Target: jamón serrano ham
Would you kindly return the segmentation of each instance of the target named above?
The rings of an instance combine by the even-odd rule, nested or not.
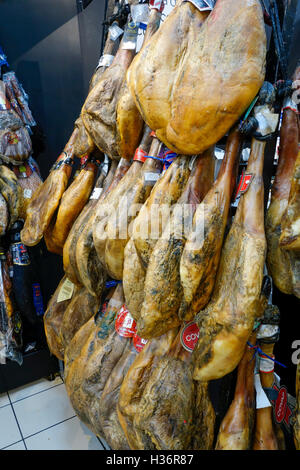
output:
[[[180,278],[183,289],[183,297],[179,312],[179,316],[182,320],[191,321],[197,313],[205,307],[209,301],[213,289],[223,243],[223,239],[228,217],[231,198],[235,185],[237,176],[236,171],[241,149],[241,144],[242,140],[239,132],[236,128],[230,134],[227,140],[227,144],[224,158],[217,179],[212,188],[198,207],[193,220],[193,227],[184,247],[180,263]]]
[[[251,176],[251,183],[246,192],[241,195],[237,210],[231,227],[222,250],[221,257],[212,298],[206,308],[199,313],[196,318],[199,328],[199,340],[193,353],[195,361],[194,379],[204,381],[216,379],[224,376],[233,371],[240,361],[244,352],[246,343],[253,329],[255,317],[260,315],[261,306],[259,305],[266,251],[266,241],[264,227],[264,188],[262,175],[264,163],[265,142],[253,139],[246,174]]]
[[[153,371],[157,366],[162,358],[170,349],[174,339],[179,331],[176,328],[169,331],[164,335],[159,338],[155,338],[148,342],[144,348],[139,354],[129,369],[121,385],[118,404],[118,414],[119,420],[131,449],[135,450],[138,449],[150,450],[155,448],[153,443],[148,435],[134,426],[135,416],[140,412],[140,404],[143,394],[145,388]]]
[[[150,195],[133,223],[132,236],[136,248],[145,268],[148,266],[151,253],[157,241],[160,237],[167,218],[169,214],[162,211],[166,211],[175,204],[181,195],[187,183],[190,173],[189,167],[190,163],[189,157],[183,156],[178,156],[175,160],[159,179],[152,190]]]
[[[274,381],[274,362],[269,357],[274,358],[274,354],[273,354],[275,343],[278,339],[277,334],[278,334],[279,314],[278,308],[274,306],[269,306],[265,313],[264,323],[260,328],[258,335],[258,342],[262,352],[259,357],[259,373],[261,385],[264,388],[272,388]],[[275,424],[273,421],[273,411],[271,402],[268,407],[258,408],[256,411],[256,416],[255,429],[253,443],[253,450],[280,450],[280,442],[278,439]],[[270,327],[277,327],[277,331],[275,330],[273,338],[267,330],[267,335],[262,328],[266,325]],[[264,354],[268,356],[267,358]]]
[[[116,135],[118,154],[124,158],[131,159],[133,154],[138,146],[141,138],[144,124],[142,117],[136,106],[135,101],[128,87],[126,76],[120,93],[116,111],[116,121],[117,119]],[[153,35],[157,30],[160,24],[161,16],[161,12],[154,7],[150,12],[141,50],[142,50]]]
[[[105,192],[102,193],[95,206],[94,209],[77,239],[75,249],[76,269],[79,281],[93,294],[99,295],[106,277],[106,273],[97,253],[95,248],[93,236],[93,227],[98,213],[97,208],[104,202],[109,201],[114,189],[116,189],[124,176],[128,171],[130,164],[126,160],[121,159],[114,175],[112,182]]]
[[[111,215],[117,215],[113,212],[117,209],[120,200],[125,193],[127,191],[136,183],[141,173],[144,162],[144,156],[147,155],[153,138],[151,135],[151,131],[149,127],[145,126],[143,137],[139,146],[136,152],[137,152],[138,158],[135,154],[134,160],[131,165],[124,178],[116,182],[116,183],[104,201],[104,206],[100,203],[96,206],[95,216],[93,224],[93,240],[98,257],[104,267],[105,265],[105,250],[107,238],[106,230],[107,224]],[[122,159],[125,165],[126,160]],[[139,158],[141,154],[143,158]]]
[[[19,184],[18,185],[18,180],[13,171],[4,165],[0,165],[0,191],[6,202],[8,211],[9,219],[8,224],[8,228],[11,228],[12,226],[20,216],[21,210],[23,206],[23,193],[21,188]]]
[[[135,359],[138,353],[133,344],[131,339],[127,339],[127,344],[123,353],[110,375],[103,390],[99,403],[100,409],[100,422],[106,441],[111,448],[115,450],[130,450],[130,448],[118,418],[117,407],[119,396],[121,386],[129,368]]]
[[[255,399],[254,376],[254,371],[255,361],[253,357],[254,353],[250,346],[246,346],[244,354],[238,366],[237,379],[234,398],[221,424],[217,437],[216,450],[248,450],[252,448],[253,433],[255,418]],[[254,332],[250,337],[249,341],[253,346],[256,342],[256,335]]]
[[[71,173],[74,155],[74,150],[73,145],[77,136],[77,130],[74,130],[61,156],[59,157],[47,178],[35,193],[27,209],[27,215],[24,226],[21,233],[21,239],[24,244],[29,246],[33,246],[39,243],[43,236],[45,231],[49,225],[54,214],[60,202],[62,196],[67,186]]]
[[[293,427],[294,437],[295,446],[297,450],[300,450],[300,362],[297,367],[296,378],[296,384],[295,382],[296,388],[296,405],[295,418]]]
[[[222,138],[252,102],[264,81],[266,53],[266,36],[262,9],[259,0],[252,0],[248,2],[241,0],[218,0],[209,17],[207,12],[200,12],[191,2],[179,1],[173,10],[145,48],[134,60],[127,77],[129,87],[144,120],[156,133],[158,138],[169,148],[178,153],[193,155],[201,153]]]
[[[160,360],[156,367],[152,369],[152,373],[148,380],[143,392],[138,411],[134,419],[134,426],[141,429],[151,440],[157,450],[180,450],[184,449],[205,450],[212,448],[214,436],[214,412],[205,416],[202,410],[203,406],[207,405],[207,400],[202,403],[197,403],[200,409],[199,414],[196,408],[197,384],[193,380],[193,368],[191,352],[185,350],[181,343],[181,330],[174,341],[170,349]],[[202,437],[198,435],[195,442],[200,447],[193,449],[193,436],[204,430]],[[200,420],[206,418],[204,427]],[[199,396],[204,398],[205,392]]]
[[[134,221],[132,229],[132,237],[126,246],[124,252],[123,284],[126,303],[135,321],[139,318],[144,296],[144,286],[146,271],[150,256],[157,241],[161,236],[169,215],[170,208],[178,199],[186,186],[190,173],[189,165],[190,163],[189,157],[179,156],[175,160],[160,178],[153,188],[150,195],[138,215]]]
[[[129,32],[133,33],[132,27],[132,23],[128,22],[118,51],[111,65],[103,74],[89,94],[82,109],[81,115],[86,129],[89,134],[99,149],[111,157],[119,160],[121,156],[118,153],[118,149],[116,143],[116,109],[121,88],[128,68],[135,54],[135,47],[128,49],[126,43],[128,39],[127,35]],[[129,158],[133,157],[130,154]]]
[[[108,174],[106,175],[102,172],[97,180],[92,194],[89,200],[75,221],[69,233],[63,248],[63,265],[65,273],[72,282],[76,284],[80,284],[79,279],[79,275],[77,271],[76,258],[76,244],[79,237],[93,213],[95,207],[102,193],[104,195],[111,183],[117,167],[117,161],[112,161],[110,167]]]
[[[50,352],[56,356],[59,360],[64,360],[64,346],[61,339],[60,332],[64,314],[72,299],[76,294],[78,288],[68,281],[67,277],[65,275],[60,282],[56,290],[52,296],[48,304],[47,309],[43,317],[45,333]]]
[[[65,350],[68,345],[77,331],[93,316],[96,315],[99,308],[99,298],[90,294],[85,287],[77,289],[76,293],[71,300],[64,313],[60,329],[60,333],[61,339]]]
[[[115,279],[122,280],[123,276],[124,253],[124,249],[131,235],[132,229],[132,224],[139,211],[142,204],[146,201],[162,170],[162,163],[159,159],[147,158],[143,165],[137,178],[122,195],[116,208],[117,214],[113,213],[109,219],[106,226],[105,263],[105,267],[109,275]],[[158,139],[154,138],[149,152],[154,158],[158,156],[162,145]]]
[[[295,164],[298,154],[299,131],[297,114],[291,108],[285,108],[283,112],[282,123],[280,132],[279,160],[274,182],[271,189],[271,201],[267,212],[266,219],[267,255],[267,264],[269,272],[273,279],[274,283],[279,290],[286,294],[293,294],[300,298],[300,255],[290,250],[284,250],[280,245],[280,238],[282,231],[281,223],[288,206],[289,197]]]
[[[140,316],[137,323],[137,333],[142,337],[147,339],[164,334],[169,329],[179,326],[181,322],[177,314],[182,296],[182,289],[180,281],[180,260],[187,236],[192,225],[192,219],[198,204],[202,201],[213,183],[214,167],[213,147],[198,157],[195,162],[190,176],[183,192],[173,209],[162,235],[155,245],[150,257],[145,279],[144,298]]]
[[[120,283],[111,298],[104,316],[97,321],[92,328],[90,323],[88,322],[81,328],[71,341],[68,348],[67,356],[69,360],[66,365],[65,381],[66,389],[73,407],[78,417],[84,421],[94,433],[101,435],[101,426],[99,422],[98,405],[97,401],[101,400],[101,394],[113,367],[122,354],[126,343],[126,338],[121,338],[125,341],[113,344],[116,337],[112,338],[111,333],[117,333],[114,328],[116,315],[124,301],[122,287]],[[86,337],[84,333],[85,327],[91,333]],[[78,342],[82,347],[78,349]],[[73,339],[75,342],[75,349],[73,345]],[[83,343],[82,338],[87,340]]]
[[[56,253],[62,255],[65,241],[72,226],[76,218],[80,213],[88,200],[94,185],[98,170],[98,165],[96,156],[94,157],[89,157],[87,161],[83,164],[79,173],[68,188],[64,193],[61,199],[57,214],[54,220],[45,232],[44,236],[47,247],[48,247],[48,240],[50,240],[52,246],[54,245]]]
[[[137,252],[133,239],[131,238],[128,242],[124,250],[123,284],[124,294],[126,304],[133,318],[137,321],[139,317],[144,297],[144,286],[146,271]]]

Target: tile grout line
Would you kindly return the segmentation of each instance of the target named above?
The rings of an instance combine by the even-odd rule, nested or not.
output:
[[[41,390],[38,392],[33,393],[25,397],[17,399],[17,400],[10,402],[13,404],[17,403],[21,401],[34,396],[38,394],[42,393],[59,386],[64,385],[63,381],[61,384],[54,385],[49,387],[49,388],[42,390]],[[8,394],[9,399],[10,399],[9,395],[9,391]],[[5,404],[4,406],[6,406]]]
[[[58,426],[57,425],[72,419],[76,417],[77,416],[75,413],[75,415],[58,422],[41,430],[27,436],[23,439],[28,439],[32,437],[56,426]]]
[[[7,391],[9,402],[10,400],[10,405],[16,421],[21,437],[22,440],[24,444],[26,451],[27,449],[27,447],[25,443],[24,437],[22,433],[20,425],[18,420],[12,403],[8,392]],[[20,441],[17,441],[14,443],[18,442]],[[11,444],[12,445],[15,443]]]

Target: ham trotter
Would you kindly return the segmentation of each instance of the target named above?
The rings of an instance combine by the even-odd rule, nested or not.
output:
[[[241,194],[235,217],[223,247],[214,289],[212,297],[207,307],[198,314],[196,318],[200,331],[200,336],[194,352],[195,363],[194,378],[201,381],[206,381],[223,377],[235,369],[244,354],[246,343],[253,329],[255,318],[258,314],[261,307],[259,303],[263,277],[263,272],[266,254],[266,240],[264,226],[264,191],[263,178],[264,156],[266,141],[253,138],[246,174],[253,175],[247,191]],[[266,114],[270,113],[271,118],[267,128],[257,132],[274,132],[278,121],[278,115],[276,123],[271,108],[275,88],[266,83],[262,89],[254,113],[262,112]],[[269,104],[264,104],[268,98]]]
[[[183,297],[178,316],[185,321],[191,321],[197,313],[205,307],[209,301],[212,294],[223,243],[224,234],[227,222],[231,198],[235,186],[242,140],[239,130],[235,129],[229,134],[224,158],[216,181],[213,186],[197,209],[193,221],[193,227],[184,248],[180,263],[180,277],[183,288]]]
[[[251,347],[247,345],[243,356],[238,367],[237,379],[234,398],[222,422],[219,430],[215,450],[248,450],[252,448],[252,444],[255,416],[255,399],[254,376],[254,371],[255,361],[253,356],[254,352]],[[256,343],[256,334],[254,333],[250,336],[249,343],[253,345]]]
[[[211,13],[198,10],[191,1],[177,1],[175,7],[145,48],[133,61],[127,76],[128,85],[143,119],[156,133],[158,138],[170,149],[178,153],[191,155],[202,153],[224,136],[251,104],[263,83],[265,76],[266,48],[266,35],[262,8],[259,0],[217,0],[215,7]]]
[[[48,177],[38,189],[35,193],[27,209],[27,215],[24,226],[21,232],[21,241],[26,245],[33,246],[39,243],[43,236],[45,231],[48,227],[55,212],[60,202],[62,196],[67,186],[71,173],[74,156],[74,145],[77,135],[77,130],[74,130],[63,152],[54,165]]]
[[[139,143],[141,138],[144,124],[144,122],[137,108],[133,97],[130,91],[125,77],[119,97],[116,110],[116,141],[118,154],[124,158],[131,159],[133,154]],[[151,9],[149,14],[147,26],[141,50],[142,50],[159,27],[162,13],[156,9]]]

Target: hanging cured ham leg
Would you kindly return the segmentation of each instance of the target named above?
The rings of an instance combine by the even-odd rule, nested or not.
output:
[[[254,376],[254,370],[255,362],[253,349],[246,345],[245,352],[238,367],[237,379],[234,398],[221,424],[217,439],[216,450],[248,450],[252,448],[252,436],[254,428],[255,412],[255,399]],[[250,336],[249,342],[253,345],[256,343],[256,335],[255,333]]]
[[[183,191],[190,175],[190,161],[189,157],[183,156],[178,156],[175,160],[160,178],[157,182],[152,190],[150,195],[133,223],[132,233],[132,237],[126,246],[124,253],[123,286],[126,303],[134,319],[137,321],[139,317],[144,297],[144,286],[146,271],[151,253],[157,241],[161,236],[168,219],[171,205],[175,204]]]
[[[67,190],[64,193],[61,199],[57,214],[51,222],[44,234],[45,241],[49,250],[61,255],[63,254],[63,247],[68,234],[75,220],[85,205],[90,195],[94,185],[98,169],[98,164],[96,158],[89,157],[87,162],[84,163],[81,170]],[[48,247],[48,242],[49,240],[50,246]]]
[[[132,224],[135,218],[138,214],[142,204],[146,201],[162,170],[162,162],[157,158],[160,152],[162,144],[158,139],[154,138],[149,152],[154,158],[147,158],[142,167],[138,178],[128,189],[121,198],[116,208],[116,214],[112,214],[107,223],[106,228],[105,261],[105,267],[109,275],[115,279],[122,280],[123,275],[124,255],[124,250],[132,232]]]
[[[82,109],[81,115],[85,128],[98,148],[112,158],[119,160],[121,156],[118,153],[116,133],[116,109],[123,82],[125,78],[126,72],[135,54],[138,29],[135,24],[128,22],[118,51],[111,65],[103,74],[89,94]],[[135,39],[131,39],[135,33]],[[129,159],[133,156],[129,154]]]
[[[74,145],[77,135],[77,130],[74,130],[63,152],[54,165],[48,177],[35,193],[27,209],[27,215],[24,226],[21,232],[21,239],[24,244],[30,246],[36,245],[42,238],[45,231],[49,225],[68,183],[71,173],[74,155]]]
[[[141,138],[144,124],[142,117],[136,106],[135,101],[129,89],[126,78],[125,77],[120,93],[116,111],[116,135],[118,154],[125,158],[130,159],[138,146]],[[163,0],[160,0],[161,8],[159,12],[157,7],[149,7],[151,8],[148,19],[147,27],[140,53],[159,27],[161,18],[161,13],[164,7]]]
[[[266,217],[267,254],[267,264],[269,272],[273,279],[274,283],[279,290],[286,294],[293,294],[300,299],[300,257],[298,253],[290,250],[284,250],[280,245],[280,238],[282,231],[281,224],[289,203],[289,197],[295,164],[297,159],[298,153],[299,131],[297,114],[287,106],[283,111],[282,125],[280,131],[280,136],[279,159],[275,179],[271,191],[271,202]]]
[[[156,336],[160,336],[172,328],[179,326],[180,322],[177,313],[181,302],[182,292],[180,281],[180,260],[187,236],[192,225],[192,218],[197,207],[213,184],[214,162],[213,148],[197,157],[188,182],[181,196],[174,207],[164,231],[155,245],[150,258],[146,275],[144,291],[144,300],[140,316],[137,323],[137,331],[140,336],[148,339]]]
[[[266,253],[266,241],[264,227],[264,191],[263,178],[264,154],[266,143],[253,138],[251,147],[251,151],[246,174],[251,176],[251,183],[246,193],[242,194],[232,225],[223,248],[215,285],[212,297],[207,307],[197,315],[196,319],[199,327],[199,340],[193,353],[195,360],[194,379],[202,381],[206,381],[223,377],[232,371],[239,363],[244,352],[246,343],[253,329],[255,318],[259,311],[259,302],[263,276],[263,271]],[[262,89],[258,106],[263,105],[265,99],[271,100],[274,95],[273,89],[266,84]],[[274,132],[272,120],[267,129],[261,130],[267,133]],[[262,109],[270,107],[266,105]]]
[[[143,430],[146,435],[150,437],[157,450],[178,450],[183,449],[206,450],[211,449],[213,443],[215,418],[212,406],[208,407],[213,411],[207,414],[201,413],[203,405],[208,401],[198,403],[200,409],[198,414],[196,406],[197,386],[193,379],[193,367],[191,353],[184,348],[181,343],[182,332],[180,331],[174,341],[170,350],[162,357],[150,376],[143,393],[139,410],[134,419],[134,426]],[[199,434],[201,429],[206,429],[206,433],[194,440],[198,447],[193,449],[193,440],[194,434]],[[205,392],[198,396],[204,398]],[[205,417],[205,424],[201,421]]]
[[[63,248],[63,265],[65,273],[72,282],[76,284],[80,284],[77,270],[76,259],[76,244],[79,237],[86,225],[86,224],[93,213],[95,207],[101,194],[104,194],[112,182],[117,166],[117,161],[112,161],[109,171],[106,177],[102,171],[96,183],[92,194],[88,202],[75,221],[70,231]]]
[[[156,133],[158,138],[170,149],[180,154],[200,154],[223,137],[252,102],[264,82],[266,53],[266,36],[262,8],[259,0],[218,0],[211,14],[201,12],[189,1],[179,1],[173,10],[145,48],[134,60],[127,77],[129,87],[144,120]]]
[[[140,404],[144,390],[152,373],[160,362],[161,358],[169,351],[178,332],[177,328],[169,331],[164,335],[159,338],[155,338],[148,342],[144,348],[139,354],[131,366],[124,379],[120,389],[118,404],[118,414],[119,420],[131,449],[135,450],[140,449],[148,450],[156,448],[148,435],[134,426],[135,417],[140,411]]]
[[[236,182],[237,172],[242,140],[239,132],[236,128],[230,134],[227,140],[227,144],[224,158],[216,181],[213,186],[197,209],[193,221],[193,228],[184,248],[180,263],[180,277],[183,288],[183,298],[179,312],[179,316],[182,320],[191,321],[197,313],[205,307],[209,301],[214,285],[217,270],[219,262],[225,229],[227,222],[231,198]]]
[[[149,150],[153,140],[153,136],[151,136],[151,129],[147,126],[145,126],[143,137],[137,150],[129,170],[125,176],[110,193],[104,201],[103,205],[99,204],[96,209],[95,216],[93,221],[92,234],[94,245],[99,259],[103,266],[106,266],[106,251],[107,233],[106,229],[111,216],[122,215],[117,213],[117,209],[120,202],[125,193],[131,190],[139,179],[141,175],[142,170],[145,159],[145,155],[148,155]],[[159,141],[155,139],[157,143]],[[159,146],[155,144],[157,148]]]

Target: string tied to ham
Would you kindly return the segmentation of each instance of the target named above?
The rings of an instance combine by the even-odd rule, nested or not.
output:
[[[281,363],[274,358],[270,356],[263,352],[261,348],[257,345],[253,345],[249,342],[247,342],[247,344],[249,347],[249,348],[254,350],[254,354],[251,360],[253,360],[257,353],[261,354],[260,355],[265,357],[271,360],[275,363],[282,367],[287,368],[287,366]]]

